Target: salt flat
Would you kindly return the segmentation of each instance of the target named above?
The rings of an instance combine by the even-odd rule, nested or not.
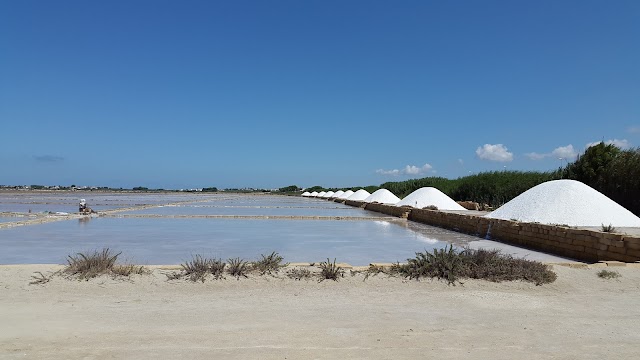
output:
[[[623,276],[617,280],[601,280],[596,275],[597,269],[576,269],[556,266],[558,281],[541,287],[522,282],[496,283],[466,280],[463,285],[449,286],[439,281],[409,281],[381,276],[367,278],[347,276],[338,282],[299,281],[267,277],[196,283],[166,280],[166,270],[155,269],[153,275],[136,277],[130,282],[103,277],[86,282],[56,278],[44,285],[28,285],[34,271],[50,272],[58,268],[50,265],[0,265],[0,357],[6,359],[132,358],[245,359],[397,359],[420,358],[455,359],[637,359],[639,355],[640,331],[636,323],[640,317],[640,269],[614,268]]]

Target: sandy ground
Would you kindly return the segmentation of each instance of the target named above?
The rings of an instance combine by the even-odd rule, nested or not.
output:
[[[619,280],[601,280],[596,275],[597,269],[554,268],[559,277],[555,283],[537,287],[528,283],[516,282],[498,284],[481,281],[467,281],[462,285],[450,286],[438,281],[413,281],[377,276],[363,281],[362,275],[324,282],[257,277],[196,283],[166,280],[167,270],[155,269],[152,274],[125,281],[104,277],[85,282],[56,278],[44,285],[29,285],[33,271],[52,272],[55,265],[0,265],[0,359],[103,359],[107,358],[208,359],[390,359],[423,358],[454,359],[638,359],[640,355],[640,268],[611,268],[623,275]]]

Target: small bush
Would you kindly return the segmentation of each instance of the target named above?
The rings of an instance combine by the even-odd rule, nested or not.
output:
[[[621,274],[615,271],[603,270],[602,270],[597,273],[597,275],[598,277],[604,279],[615,279],[621,277]]]
[[[247,273],[250,268],[249,263],[238,257],[239,258],[234,258],[228,259],[228,267],[227,271],[229,274],[238,278],[241,276],[247,278]]]
[[[258,271],[261,275],[268,274],[276,273],[283,267],[287,265],[281,262],[285,259],[276,252],[273,252],[269,255],[261,255],[262,259],[258,260],[253,263],[253,268]]]
[[[602,224],[601,227],[602,232],[611,233],[615,232],[616,230],[616,229],[612,224],[606,225]]]
[[[497,250],[476,250],[466,249],[462,251],[456,251],[452,246],[440,250],[436,249],[431,253],[417,253],[415,258],[407,260],[407,264],[398,266],[399,273],[411,279],[418,279],[422,277],[444,279],[451,285],[463,278],[482,279],[495,282],[519,280],[531,282],[540,285],[553,282],[558,277],[546,265],[536,261],[514,258],[510,255],[506,255]]]
[[[115,254],[111,252],[109,248],[105,248],[101,251],[94,250],[94,252],[89,254],[78,253],[74,256],[70,254],[67,258],[68,265],[64,268],[63,272],[68,275],[72,276],[76,276],[80,279],[87,280],[102,275],[111,273],[114,266],[120,253]]]
[[[112,269],[112,273],[118,276],[128,277],[132,275],[145,275],[151,273],[148,269],[143,266],[139,266],[131,264],[123,264],[121,265],[115,264]]]
[[[423,207],[423,209],[432,210],[438,210],[438,207],[434,205],[428,205],[430,206]]]
[[[320,277],[319,281],[327,280],[331,280],[338,281],[338,279],[344,275],[344,272],[342,268],[336,265],[336,258],[332,264],[327,257],[327,262],[321,262],[319,266],[321,270]]]
[[[305,268],[295,268],[288,270],[286,274],[289,278],[297,280],[308,279],[312,277],[312,274],[310,270]]]
[[[213,275],[214,279],[218,279],[223,278],[224,270],[226,264],[220,259],[215,259],[205,258],[200,255],[194,255],[191,261],[187,261],[181,265],[184,274],[174,274],[168,275],[169,279],[177,279],[183,276],[187,277],[192,281],[200,281],[204,282],[208,274]]]
[[[394,264],[390,267],[378,266],[371,264],[365,272],[365,276],[363,280],[364,282],[371,276],[376,276],[379,274],[384,274],[390,276],[394,276],[400,274],[400,264]]]

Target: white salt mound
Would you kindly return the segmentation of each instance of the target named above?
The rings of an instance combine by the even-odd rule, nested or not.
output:
[[[375,202],[383,204],[394,204],[399,203],[400,199],[387,189],[379,189],[369,196],[363,201],[370,203]]]
[[[363,189],[360,189],[355,192],[347,198],[349,200],[362,201],[372,194]]]
[[[333,196],[334,198],[338,198],[345,192],[341,190],[340,190],[336,192],[335,192]]]
[[[571,226],[598,226],[611,224],[616,227],[640,227],[640,218],[593,188],[574,180],[556,180],[543,183],[532,188],[523,193],[496,210],[485,216],[491,218],[509,220],[513,219],[524,222],[537,222],[545,224],[565,224]]]
[[[315,191],[311,193],[310,196],[315,197],[316,197],[318,196],[318,192]]]
[[[318,193],[317,196],[318,197],[323,197],[326,193],[327,192],[322,191]]]
[[[337,197],[340,199],[346,199],[355,193],[351,190],[348,190],[344,192],[344,193]]]
[[[305,192],[300,195],[306,197],[312,196],[311,195],[311,193],[307,192]]]
[[[467,210],[448,196],[439,190],[433,187],[423,187],[413,192],[399,202],[394,205],[399,206],[403,206],[408,205],[420,209],[430,206],[436,206],[440,210]]]
[[[334,194],[334,192],[333,191],[329,191],[325,193],[326,194],[322,196],[325,198],[329,198],[333,196]]]

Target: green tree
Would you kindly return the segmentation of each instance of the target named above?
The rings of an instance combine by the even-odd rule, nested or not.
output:
[[[600,191],[605,188],[605,175],[610,164],[620,153],[620,149],[613,145],[607,145],[602,142],[588,148],[583,155],[579,156],[575,162],[568,165],[565,172],[567,178],[582,182]]]

